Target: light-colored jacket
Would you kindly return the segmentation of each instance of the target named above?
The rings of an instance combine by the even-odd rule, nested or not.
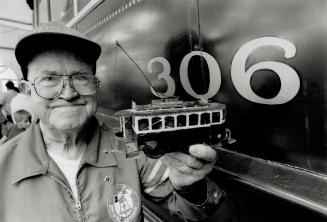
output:
[[[0,146],[0,222],[68,222],[77,221],[90,222],[111,221],[118,222],[143,221],[143,217],[141,205],[141,193],[169,209],[171,213],[190,220],[201,220],[214,211],[224,193],[214,183],[207,180],[207,201],[201,205],[195,205],[185,200],[175,192],[168,178],[169,172],[160,160],[149,159],[142,153],[139,159],[127,160],[123,154],[111,152],[115,145],[114,135],[109,127],[101,126],[94,120],[89,131],[90,138],[86,151],[82,159],[76,180],[78,191],[78,200],[74,199],[69,184],[57,166],[47,153],[38,123],[34,123],[23,133],[4,144]]]

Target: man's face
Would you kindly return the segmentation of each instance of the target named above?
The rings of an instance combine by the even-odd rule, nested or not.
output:
[[[67,131],[79,129],[95,114],[97,106],[96,95],[88,96],[81,96],[72,88],[68,80],[65,80],[63,88],[59,96],[53,99],[45,99],[36,94],[34,87],[30,84],[31,91],[30,98],[33,111],[43,124],[50,128],[54,128],[61,131]],[[93,74],[92,71],[91,65],[77,59],[72,54],[65,52],[46,52],[36,56],[28,65],[28,78],[29,82],[33,83],[36,77],[47,75],[68,75],[70,76],[78,74]]]

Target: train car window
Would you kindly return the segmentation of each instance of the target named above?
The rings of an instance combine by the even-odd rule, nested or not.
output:
[[[223,111],[222,121],[226,120],[226,109],[223,109],[222,113]]]
[[[163,125],[162,122],[162,118],[160,117],[153,117],[151,120],[152,128],[153,130],[157,130],[162,129]]]
[[[195,113],[196,114],[190,114],[189,117],[189,124],[190,126],[194,126],[199,124],[199,114]]]
[[[167,116],[164,118],[165,124],[165,128],[174,128],[175,126],[175,118],[172,116]]]
[[[186,119],[187,121],[186,115],[178,115],[177,118],[177,126],[180,127],[185,127],[187,123]]]
[[[201,119],[201,125],[210,124],[210,113],[202,113],[200,117]]]
[[[59,21],[65,23],[66,23],[71,20],[74,16],[74,11],[73,0],[50,0],[50,4],[51,20],[54,21]]]
[[[219,123],[220,121],[220,112],[212,112],[212,122],[215,123]]]
[[[131,130],[132,128],[132,118],[130,117],[124,117],[125,130],[126,129]]]
[[[139,119],[138,122],[138,127],[139,131],[144,131],[149,130],[149,119],[145,118],[143,119]]]

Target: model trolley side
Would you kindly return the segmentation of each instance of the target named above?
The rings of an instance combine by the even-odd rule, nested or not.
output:
[[[212,145],[220,146],[230,138],[230,132],[225,129],[226,113],[226,105],[218,103],[212,103],[200,101],[189,101],[187,102],[179,100],[153,100],[151,104],[143,105],[133,105],[133,109],[122,110],[115,115],[120,118],[121,138],[128,158],[137,156],[138,152],[143,149],[150,157],[157,157],[167,152],[185,150],[185,147],[193,143],[204,143]],[[159,144],[155,148],[145,145],[150,141],[155,141]]]

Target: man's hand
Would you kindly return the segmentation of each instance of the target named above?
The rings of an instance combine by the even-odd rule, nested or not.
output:
[[[165,154],[161,159],[170,171],[169,176],[170,180],[172,184],[176,190],[182,190],[187,187],[205,178],[212,170],[215,164],[216,158],[216,151],[209,146],[201,144],[196,144],[189,147],[189,154],[178,152],[174,152]]]

